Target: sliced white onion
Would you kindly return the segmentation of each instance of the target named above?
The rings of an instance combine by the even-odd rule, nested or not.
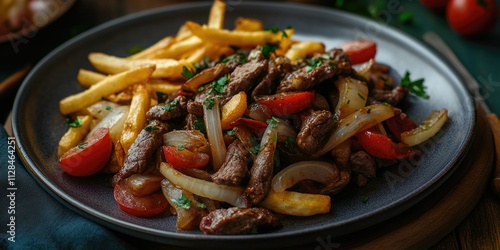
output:
[[[266,106],[255,102],[251,104],[250,105],[247,109],[247,115],[252,118],[256,120],[265,122],[272,117],[272,113],[270,109]]]
[[[373,58],[366,62],[354,65],[352,65],[352,67],[357,73],[359,75],[363,76],[370,71],[375,62],[373,59]]]
[[[202,152],[209,153],[208,143],[203,133],[197,130],[174,130],[163,135],[163,139],[164,145],[171,146],[182,146],[191,151]]]
[[[110,135],[113,142],[118,141],[121,135],[124,125],[126,119],[129,111],[129,106],[120,106],[115,108],[97,124],[92,129],[87,136],[89,139],[95,131],[99,128],[104,127],[110,129]]]
[[[214,98],[215,104],[211,109],[208,109],[206,105],[203,105],[204,113],[204,118],[207,134],[208,139],[212,155],[212,160],[214,171],[215,173],[221,167],[225,160],[226,154],[226,148],[223,136],[221,125],[220,115],[219,102],[218,98]]]
[[[446,122],[448,118],[448,112],[446,108],[441,110],[433,110],[429,116],[416,128],[412,130],[405,132],[401,133],[401,141],[409,146],[413,146],[421,143],[427,140],[436,134],[443,126]]]
[[[286,141],[289,137],[293,139],[295,139],[297,135],[297,134],[291,125],[286,122],[285,121],[278,118],[273,118],[279,120],[279,122],[277,125],[277,136],[278,134],[277,140],[278,142],[282,142]]]
[[[322,183],[326,183],[338,177],[338,171],[335,166],[330,163],[322,161],[302,161],[290,165],[279,172],[273,177],[272,182],[272,187],[274,191],[279,192],[284,191],[294,185],[298,182],[302,180],[313,180]]]
[[[91,115],[97,119],[100,120],[107,116],[109,114],[116,108],[121,106],[117,104],[109,101],[104,101],[104,100],[96,103],[86,108],[86,111]]]
[[[175,169],[169,164],[163,161],[160,165],[160,171],[165,178],[175,185],[185,190],[197,195],[219,201],[225,202],[230,204],[234,206],[244,207],[244,203],[242,199],[243,188],[239,187],[226,186],[188,176],[183,174]]]
[[[320,156],[326,153],[334,148],[347,139],[353,136],[357,133],[372,127],[381,122],[394,116],[394,108],[390,106],[383,104],[374,104],[363,108],[354,112],[340,121],[336,129],[333,131],[324,147],[318,152],[313,155],[316,156]]]
[[[335,83],[337,88],[339,92],[339,99],[337,105],[335,109],[335,114],[338,119],[342,119],[351,114],[355,111],[365,107],[368,97],[368,89],[365,83],[350,77],[345,78],[341,78]]]

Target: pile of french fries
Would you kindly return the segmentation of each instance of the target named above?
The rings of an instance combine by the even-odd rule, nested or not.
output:
[[[81,121],[81,126],[76,128],[70,127],[60,140],[58,150],[58,156],[62,155],[68,150],[83,141],[95,123],[95,118],[88,114],[86,108],[103,99],[130,106],[129,111],[119,140],[114,142],[115,154],[112,163],[116,164],[108,170],[112,172],[117,172],[123,164],[123,160],[129,148],[139,133],[146,126],[146,112],[151,106],[159,104],[156,93],[172,94],[181,89],[186,80],[182,75],[183,69],[195,70],[193,65],[207,58],[212,61],[235,53],[234,48],[251,48],[270,43],[279,43],[280,47],[275,54],[289,57],[292,61],[326,50],[322,42],[300,42],[292,39],[293,28],[285,29],[286,34],[264,30],[262,22],[258,19],[246,18],[238,18],[235,22],[235,26],[233,30],[224,29],[223,25],[226,6],[225,1],[215,0],[211,6],[208,22],[204,25],[187,20],[179,29],[175,35],[169,35],[147,48],[128,57],[120,57],[98,52],[90,53],[87,58],[96,70],[80,69],[77,78],[78,82],[87,89],[81,92],[62,99],[59,104],[61,115],[76,117]],[[242,115],[240,110],[232,112],[230,102],[228,107],[223,107],[223,116],[236,118]],[[245,102],[247,96],[237,96],[243,99],[238,102]]]

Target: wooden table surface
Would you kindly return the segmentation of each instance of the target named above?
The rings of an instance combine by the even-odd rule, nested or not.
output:
[[[26,43],[19,46],[20,50],[15,52],[5,44],[0,47],[3,58],[0,59],[0,81],[17,70],[22,69],[27,70],[51,50],[74,35],[104,22],[124,15],[157,7],[192,1],[149,0],[148,1],[120,0],[99,1],[95,0],[77,0],[73,7],[61,18],[39,32]],[[446,236],[438,241],[430,249],[500,249],[500,197],[496,197],[488,185],[485,191],[477,194],[479,201],[472,211]],[[8,122],[4,120],[7,116],[7,112],[12,106],[14,95],[19,83],[14,81],[7,87],[0,85],[0,101],[3,108],[0,114],[0,121],[8,126]],[[287,1],[323,5],[331,5],[331,1]],[[315,249],[329,249],[325,247]]]

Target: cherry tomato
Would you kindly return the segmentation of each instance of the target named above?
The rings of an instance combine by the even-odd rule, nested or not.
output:
[[[447,20],[453,30],[459,34],[466,36],[472,36],[485,34],[495,26],[498,13],[498,8],[495,0],[451,0],[447,7]]]
[[[397,144],[393,142],[390,138],[385,135],[375,132],[374,130],[368,129],[357,134],[356,136],[359,142],[365,151],[371,155],[378,158],[387,159],[402,159],[411,157],[417,154],[417,151],[410,147],[406,145],[401,143]]]
[[[136,216],[143,217],[152,217],[163,213],[169,208],[169,204],[167,200],[161,191],[158,191],[147,196],[135,196],[129,188],[126,180],[120,180],[114,187],[114,198],[118,205],[119,209],[126,213]]]
[[[85,142],[80,144],[64,153],[59,160],[60,165],[63,171],[68,174],[74,176],[88,176],[96,173],[103,169],[110,159],[112,151],[112,142],[108,128],[103,127],[96,130],[92,136]]]
[[[351,41],[343,44],[339,46],[348,55],[350,60],[353,65],[362,63],[366,62],[375,57],[377,49],[376,43],[374,41],[366,40],[354,40],[356,41]]]
[[[428,8],[434,10],[445,10],[448,3],[448,0],[420,0],[421,3]]]
[[[181,149],[175,146],[162,146],[162,150],[165,156],[167,162],[175,168],[180,168],[184,167],[191,168],[199,168],[203,167],[207,165],[210,159],[209,155],[205,153],[201,152],[193,152],[187,149]]]
[[[268,107],[275,116],[284,116],[294,114],[310,107],[311,107],[314,101],[315,95],[314,91],[303,91],[305,92],[282,93],[261,97],[257,102]]]

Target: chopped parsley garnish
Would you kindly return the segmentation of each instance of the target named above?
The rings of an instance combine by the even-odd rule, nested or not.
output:
[[[218,94],[222,94],[224,92],[225,88],[225,84],[228,82],[229,78],[229,74],[223,76],[218,79],[213,81],[208,89],[208,94],[210,94],[214,92]]]
[[[87,142],[84,142],[77,145],[78,150],[79,149],[83,149],[87,146]]]
[[[183,194],[182,194],[180,198],[176,199],[171,199],[172,202],[179,207],[186,209],[190,209],[191,205],[191,200],[188,198]]]
[[[412,93],[424,99],[428,99],[430,98],[427,94],[425,88],[426,90],[426,88],[423,83],[424,83],[424,79],[423,78],[412,81],[410,78],[410,74],[407,70],[400,82],[401,86],[408,88],[410,93]]]
[[[179,103],[178,99],[174,99],[174,100],[170,102],[164,106],[162,108],[167,111],[169,111],[173,109],[174,107],[175,109],[175,106],[179,104]]]
[[[211,98],[207,98],[203,103],[203,105],[205,105],[207,109],[212,109],[214,107],[215,103],[215,99]]]
[[[290,149],[293,149],[295,147],[296,143],[293,137],[291,136],[287,136],[284,143],[285,143],[285,146]]]
[[[108,107],[107,105],[105,109],[108,111],[112,110],[112,107],[108,105]]]
[[[331,58],[327,55],[324,55],[317,57],[307,60],[306,72],[310,72],[311,71],[315,68],[320,66],[324,60],[330,60]],[[331,63],[330,62],[330,67],[335,68],[335,64]]]
[[[233,129],[232,129],[228,131],[227,130],[227,135],[231,136],[235,136],[236,135],[236,131],[234,127]]]
[[[280,47],[279,43],[268,43],[266,44],[261,46],[260,49],[261,52],[263,56],[267,59],[269,59],[271,55],[271,54],[275,54],[275,51],[280,48]]]
[[[363,100],[365,100],[365,97],[359,93],[358,92],[358,96]]]
[[[239,52],[224,58],[219,61],[218,63],[226,63],[230,61],[236,61],[243,64],[247,62],[247,56],[243,53]]]
[[[185,150],[185,147],[181,145],[180,145],[175,148],[179,151],[181,151]]]
[[[141,46],[137,45],[132,47],[131,47],[128,49],[127,50],[128,55],[133,55],[138,53],[144,50],[143,49]]]
[[[206,208],[206,205],[202,203],[197,203],[196,206],[198,208],[204,208],[202,209]]]
[[[198,89],[199,92],[203,92],[205,89],[205,87],[204,86],[200,86]]]
[[[206,133],[205,125],[203,119],[198,117],[197,116],[193,124],[194,129],[195,129],[203,133]]]
[[[285,30],[275,27],[268,27],[270,28],[266,28],[262,30],[267,31],[274,33],[278,33],[280,32],[282,33],[282,37],[284,38],[288,38],[288,35]]]
[[[258,154],[260,150],[260,146],[261,145],[257,144],[255,145],[254,145],[248,149],[254,154]]]
[[[82,126],[82,122],[81,121],[77,116],[73,121],[69,115],[67,118],[66,116],[66,122],[68,126],[72,128],[76,128]]]
[[[199,63],[194,63],[193,65],[195,68],[197,73],[198,73],[207,68],[210,66],[210,60],[206,55],[203,59],[203,61]]]
[[[147,126],[143,129],[148,132],[152,132],[158,130],[158,128],[150,125]]]
[[[278,118],[274,117],[271,118],[267,120],[267,124],[274,128],[277,127],[277,126],[280,121]]]
[[[189,79],[190,79],[196,75],[196,71],[192,71],[192,70],[185,66],[182,67],[182,72],[181,74],[184,78],[188,80]]]

